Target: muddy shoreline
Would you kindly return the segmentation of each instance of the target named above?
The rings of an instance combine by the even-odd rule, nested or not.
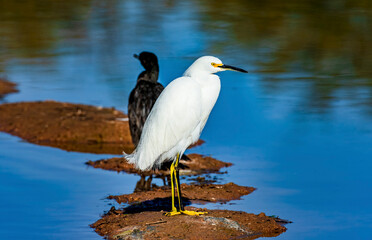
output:
[[[0,99],[4,97],[6,95],[12,93],[14,93],[18,92],[18,89],[16,88],[17,84],[10,82],[2,78],[0,78]]]
[[[4,104],[0,105],[0,130],[19,137],[29,142],[41,145],[56,147],[69,151],[73,151],[95,153],[120,154],[121,155],[123,151],[130,152],[134,149],[131,138],[127,116],[120,111],[113,108],[98,107],[94,106],[51,101],[39,101],[35,102],[23,102]],[[201,140],[192,146],[200,145],[204,142]]]

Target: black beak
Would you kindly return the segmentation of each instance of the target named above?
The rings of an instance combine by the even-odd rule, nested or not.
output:
[[[133,57],[137,59],[139,59],[139,55],[135,54],[133,54]]]
[[[247,73],[249,72],[243,69],[228,65],[224,65],[226,64],[223,65],[218,67],[221,68],[228,70],[236,71],[246,73]]]

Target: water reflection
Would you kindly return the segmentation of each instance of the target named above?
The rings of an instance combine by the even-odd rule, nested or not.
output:
[[[329,111],[337,101],[349,101],[355,108],[355,102],[360,106],[372,104],[372,46],[368,43],[372,42],[372,6],[369,1],[336,0],[328,1],[293,1],[279,2],[274,0],[256,1],[232,0],[234,1],[204,1],[200,8],[204,29],[217,37],[213,38],[213,45],[215,50],[225,51],[227,46],[237,44],[241,47],[247,49],[249,53],[255,56],[254,63],[258,65],[257,71],[262,73],[263,82],[268,94],[290,94],[293,88],[286,86],[282,87],[282,83],[300,83],[306,90],[302,94],[301,110],[322,113]],[[361,96],[359,93],[361,89],[370,89]]]
[[[146,179],[147,176],[145,175],[140,175],[140,179],[136,184],[134,191],[135,192],[150,191],[154,187],[152,183],[152,175],[148,176],[147,180]]]
[[[80,0],[74,1],[69,0],[63,1],[51,1],[43,0],[39,1],[27,0],[25,1],[1,1],[0,6],[0,18],[1,24],[0,33],[2,37],[0,38],[1,52],[1,62],[11,58],[15,58],[19,57],[26,58],[49,57],[56,53],[50,52],[62,38],[85,38],[87,34],[87,27],[82,24],[90,14],[91,6],[91,1],[84,1]]]
[[[346,101],[351,107],[359,107],[370,113],[364,106],[372,104],[372,48],[370,43],[372,39],[372,6],[368,0],[294,1],[279,2],[274,0],[256,1],[235,0],[231,1],[195,1],[188,3],[181,3],[177,1],[158,1],[154,3],[146,1],[115,1],[103,2],[97,1],[38,1],[28,0],[23,2],[13,1],[2,1],[0,9],[1,33],[0,44],[0,72],[4,71],[5,65],[12,59],[22,58],[31,59],[31,63],[49,64],[59,60],[55,56],[73,51],[84,51],[102,60],[104,64],[99,65],[104,73],[115,73],[113,77],[119,77],[123,75],[117,72],[117,64],[123,63],[123,59],[119,56],[123,49],[122,45],[148,41],[160,47],[177,32],[165,33],[160,29],[171,20],[164,16],[184,5],[195,8],[198,15],[190,16],[200,23],[200,28],[208,33],[208,52],[227,55],[242,55],[232,45],[247,49],[247,54],[237,57],[243,61],[250,62],[257,66],[256,72],[262,75],[262,83],[268,94],[289,94],[292,88],[282,87],[283,83],[299,83],[307,88],[298,104],[301,111],[325,113],[337,105],[338,101]],[[190,44],[189,40],[185,38],[185,44]]]
[[[233,0],[228,2],[204,1],[201,10],[204,22],[203,24],[206,29],[225,29],[220,38],[220,44],[228,39],[239,42],[244,47],[255,49],[261,58],[259,63],[264,67],[265,71],[286,72],[292,71],[299,72],[315,72],[318,76],[323,74],[331,76],[356,74],[361,77],[371,77],[372,49],[368,44],[372,38],[372,34],[370,30],[372,26],[372,6],[369,1],[336,0],[328,1],[293,1],[279,2],[274,0],[256,1]]]
[[[8,102],[51,99],[55,100],[116,107],[125,111],[127,98],[134,85],[140,68],[131,55],[145,49],[158,53],[161,67],[160,80],[164,85],[178,75],[197,57],[206,54],[216,55],[236,66],[248,66],[251,73],[246,79],[236,79],[233,74],[221,76],[223,85],[220,98],[202,136],[208,142],[197,150],[235,164],[226,176],[226,181],[233,181],[240,185],[253,185],[259,188],[252,196],[230,206],[230,209],[276,214],[295,221],[282,239],[297,239],[300,234],[305,239],[334,234],[328,238],[346,238],[356,233],[333,228],[348,226],[355,231],[361,231],[361,238],[368,238],[371,215],[371,193],[364,191],[371,188],[370,165],[371,115],[359,122],[361,114],[372,114],[372,31],[372,6],[369,0],[330,0],[278,1],[274,0],[246,1],[242,0],[220,1],[152,1],[140,0],[112,1],[68,0],[62,1],[26,0],[22,1],[0,1],[0,74],[19,84],[20,93],[5,97]],[[0,160],[3,180],[2,190],[14,192],[1,202],[4,210],[22,209],[16,214],[29,213],[29,218],[13,226],[9,220],[5,222],[6,237],[14,236],[14,230],[21,228],[38,235],[33,239],[46,239],[54,231],[61,231],[59,239],[74,238],[85,239],[100,238],[87,227],[108,207],[102,200],[107,194],[132,193],[138,177],[84,168],[87,154],[70,153],[23,143],[7,135],[2,135]],[[40,198],[34,194],[51,192],[55,193],[53,198]],[[344,114],[339,118],[324,118],[336,111]],[[41,208],[40,221],[29,226]],[[25,207],[23,197],[26,192],[31,199]],[[161,180],[154,178],[151,184],[162,185]],[[33,180],[30,188],[29,179],[42,178],[43,182]],[[278,113],[281,121],[270,117]],[[51,220],[58,223],[50,230]],[[40,161],[44,161],[44,168],[39,168]],[[149,186],[144,178],[140,184]],[[350,111],[352,120],[345,119]],[[299,116],[308,121],[298,121]]]

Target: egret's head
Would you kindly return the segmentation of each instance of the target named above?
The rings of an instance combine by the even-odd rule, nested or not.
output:
[[[190,77],[193,73],[200,72],[209,73],[211,74],[223,71],[229,70],[247,73],[247,71],[243,70],[243,69],[223,64],[221,60],[215,57],[211,56],[204,56],[199,58],[189,67],[189,68],[185,73],[185,75],[190,75]]]

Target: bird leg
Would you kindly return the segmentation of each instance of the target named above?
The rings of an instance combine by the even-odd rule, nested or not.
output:
[[[172,202],[172,208],[171,212],[166,213],[166,216],[172,216],[181,214],[181,212],[176,210],[175,203],[175,191],[174,187],[175,171],[175,160],[170,167],[171,184]]]
[[[177,190],[178,200],[178,204],[180,212],[184,211],[184,208],[182,202],[182,198],[180,182],[179,175],[179,166],[178,168],[179,160],[179,155],[178,153],[177,158],[175,165],[175,179]]]
[[[184,210],[184,208],[182,204],[182,199],[180,182],[179,177],[179,169],[178,167],[180,156],[178,153],[177,156],[176,161],[173,162],[171,166],[171,174],[172,194],[172,212],[167,213],[166,215],[168,216],[172,216],[180,214],[191,215],[198,215],[205,214],[208,212],[200,212]],[[176,210],[174,206],[174,191],[173,178],[175,182],[177,187],[178,200],[179,206],[179,211]]]

